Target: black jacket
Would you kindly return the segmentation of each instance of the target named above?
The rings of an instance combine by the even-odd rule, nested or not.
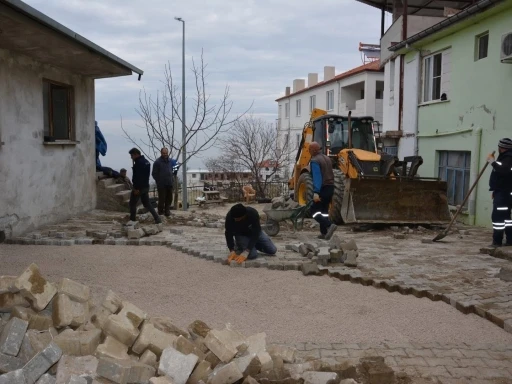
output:
[[[152,175],[157,184],[157,187],[173,187],[173,174],[175,170],[176,166],[176,160],[169,158],[165,159],[161,157],[154,162],[153,167]]]
[[[247,211],[247,216],[244,221],[236,222],[231,215],[231,211],[227,214],[225,222],[225,234],[227,246],[230,251],[234,250],[235,246],[233,237],[238,235],[247,236],[251,238],[246,249],[251,250],[255,246],[261,232],[260,217],[258,211],[251,207],[246,207]]]
[[[501,153],[496,160],[496,161],[491,164],[493,168],[490,176],[489,185],[491,191],[503,191],[512,192],[512,150],[508,150],[508,151]]]
[[[149,189],[149,179],[151,170],[151,166],[150,161],[146,160],[144,156],[141,156],[134,160],[132,169],[133,173],[132,179],[133,187],[136,190]]]

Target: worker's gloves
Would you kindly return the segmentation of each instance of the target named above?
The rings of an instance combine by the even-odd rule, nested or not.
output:
[[[316,193],[314,193],[313,200],[316,204],[317,203],[321,201],[320,196]]]
[[[491,164],[495,161],[495,158],[493,154],[489,154],[487,157],[487,162]]]
[[[234,250],[229,254],[227,261],[229,262],[227,263],[229,263],[237,258],[237,256],[238,256]]]
[[[248,251],[244,251],[235,259],[238,264],[241,264],[247,260],[249,253]]]

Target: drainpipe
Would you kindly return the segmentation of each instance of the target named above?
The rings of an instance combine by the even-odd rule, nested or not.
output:
[[[473,151],[475,155],[475,159],[471,167],[470,176],[470,180],[472,184],[477,178],[480,166],[481,154],[482,132],[482,128],[478,127],[475,132],[475,141]],[[475,188],[472,194],[469,199],[468,207],[470,218],[470,224],[475,226],[476,220],[476,208],[477,194],[478,188]]]
[[[337,115],[340,115],[340,111],[341,95],[341,90],[339,85],[339,81],[336,81],[336,83],[338,91],[338,96],[337,111]]]
[[[414,132],[415,136],[414,153],[415,157],[419,155],[419,140],[418,136],[419,126],[419,109],[418,105],[420,104],[421,98],[421,89],[422,91],[421,81],[422,69],[423,71],[422,62],[423,64],[421,52],[422,51],[418,50],[418,54],[417,77],[417,93],[416,114],[416,119]]]

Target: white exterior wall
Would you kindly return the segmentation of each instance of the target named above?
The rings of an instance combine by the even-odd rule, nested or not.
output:
[[[419,52],[417,52],[412,59],[410,59],[404,63],[404,89],[403,112],[403,136],[400,140],[398,155],[399,158],[416,155],[417,145],[416,147],[418,130],[417,129],[418,105],[420,100],[419,87],[419,82],[421,78],[421,66],[420,64],[421,60]]]
[[[377,82],[384,82],[384,74],[381,72],[364,72],[308,90],[295,95],[293,94],[286,98],[278,101],[278,118],[279,124],[278,135],[278,139],[284,149],[285,145],[285,140],[287,133],[289,136],[289,161],[288,174],[282,175],[286,179],[291,176],[296,154],[298,149],[297,144],[297,137],[300,145],[300,140],[304,126],[310,120],[310,96],[316,95],[316,108],[327,110],[327,92],[333,90],[334,92],[334,108],[329,113],[341,115],[347,115],[350,109],[353,116],[370,116],[382,123],[383,121],[383,99],[376,100],[376,92]],[[365,98],[360,100],[360,95],[359,91],[353,91],[350,87],[359,84],[365,91]],[[296,100],[301,100],[301,115],[297,116]],[[290,103],[290,117],[286,118],[286,103]]]
[[[39,226],[63,220],[69,217],[94,208],[96,203],[95,158],[95,133],[94,80],[72,74],[64,70],[41,64],[33,60],[10,51],[0,49],[0,142],[4,142],[0,147],[0,195],[2,199],[0,206],[0,231],[4,231],[7,237],[20,235]],[[75,136],[78,143],[74,145],[44,145],[43,96],[43,77],[74,86],[74,116]]]

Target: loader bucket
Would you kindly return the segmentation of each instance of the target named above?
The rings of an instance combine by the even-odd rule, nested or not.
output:
[[[446,182],[430,179],[415,179],[364,178],[360,179],[345,179],[345,192],[342,207],[342,217],[346,224],[356,223],[367,224],[375,223],[394,224],[442,225],[449,223],[451,219],[447,199],[447,186]]]

